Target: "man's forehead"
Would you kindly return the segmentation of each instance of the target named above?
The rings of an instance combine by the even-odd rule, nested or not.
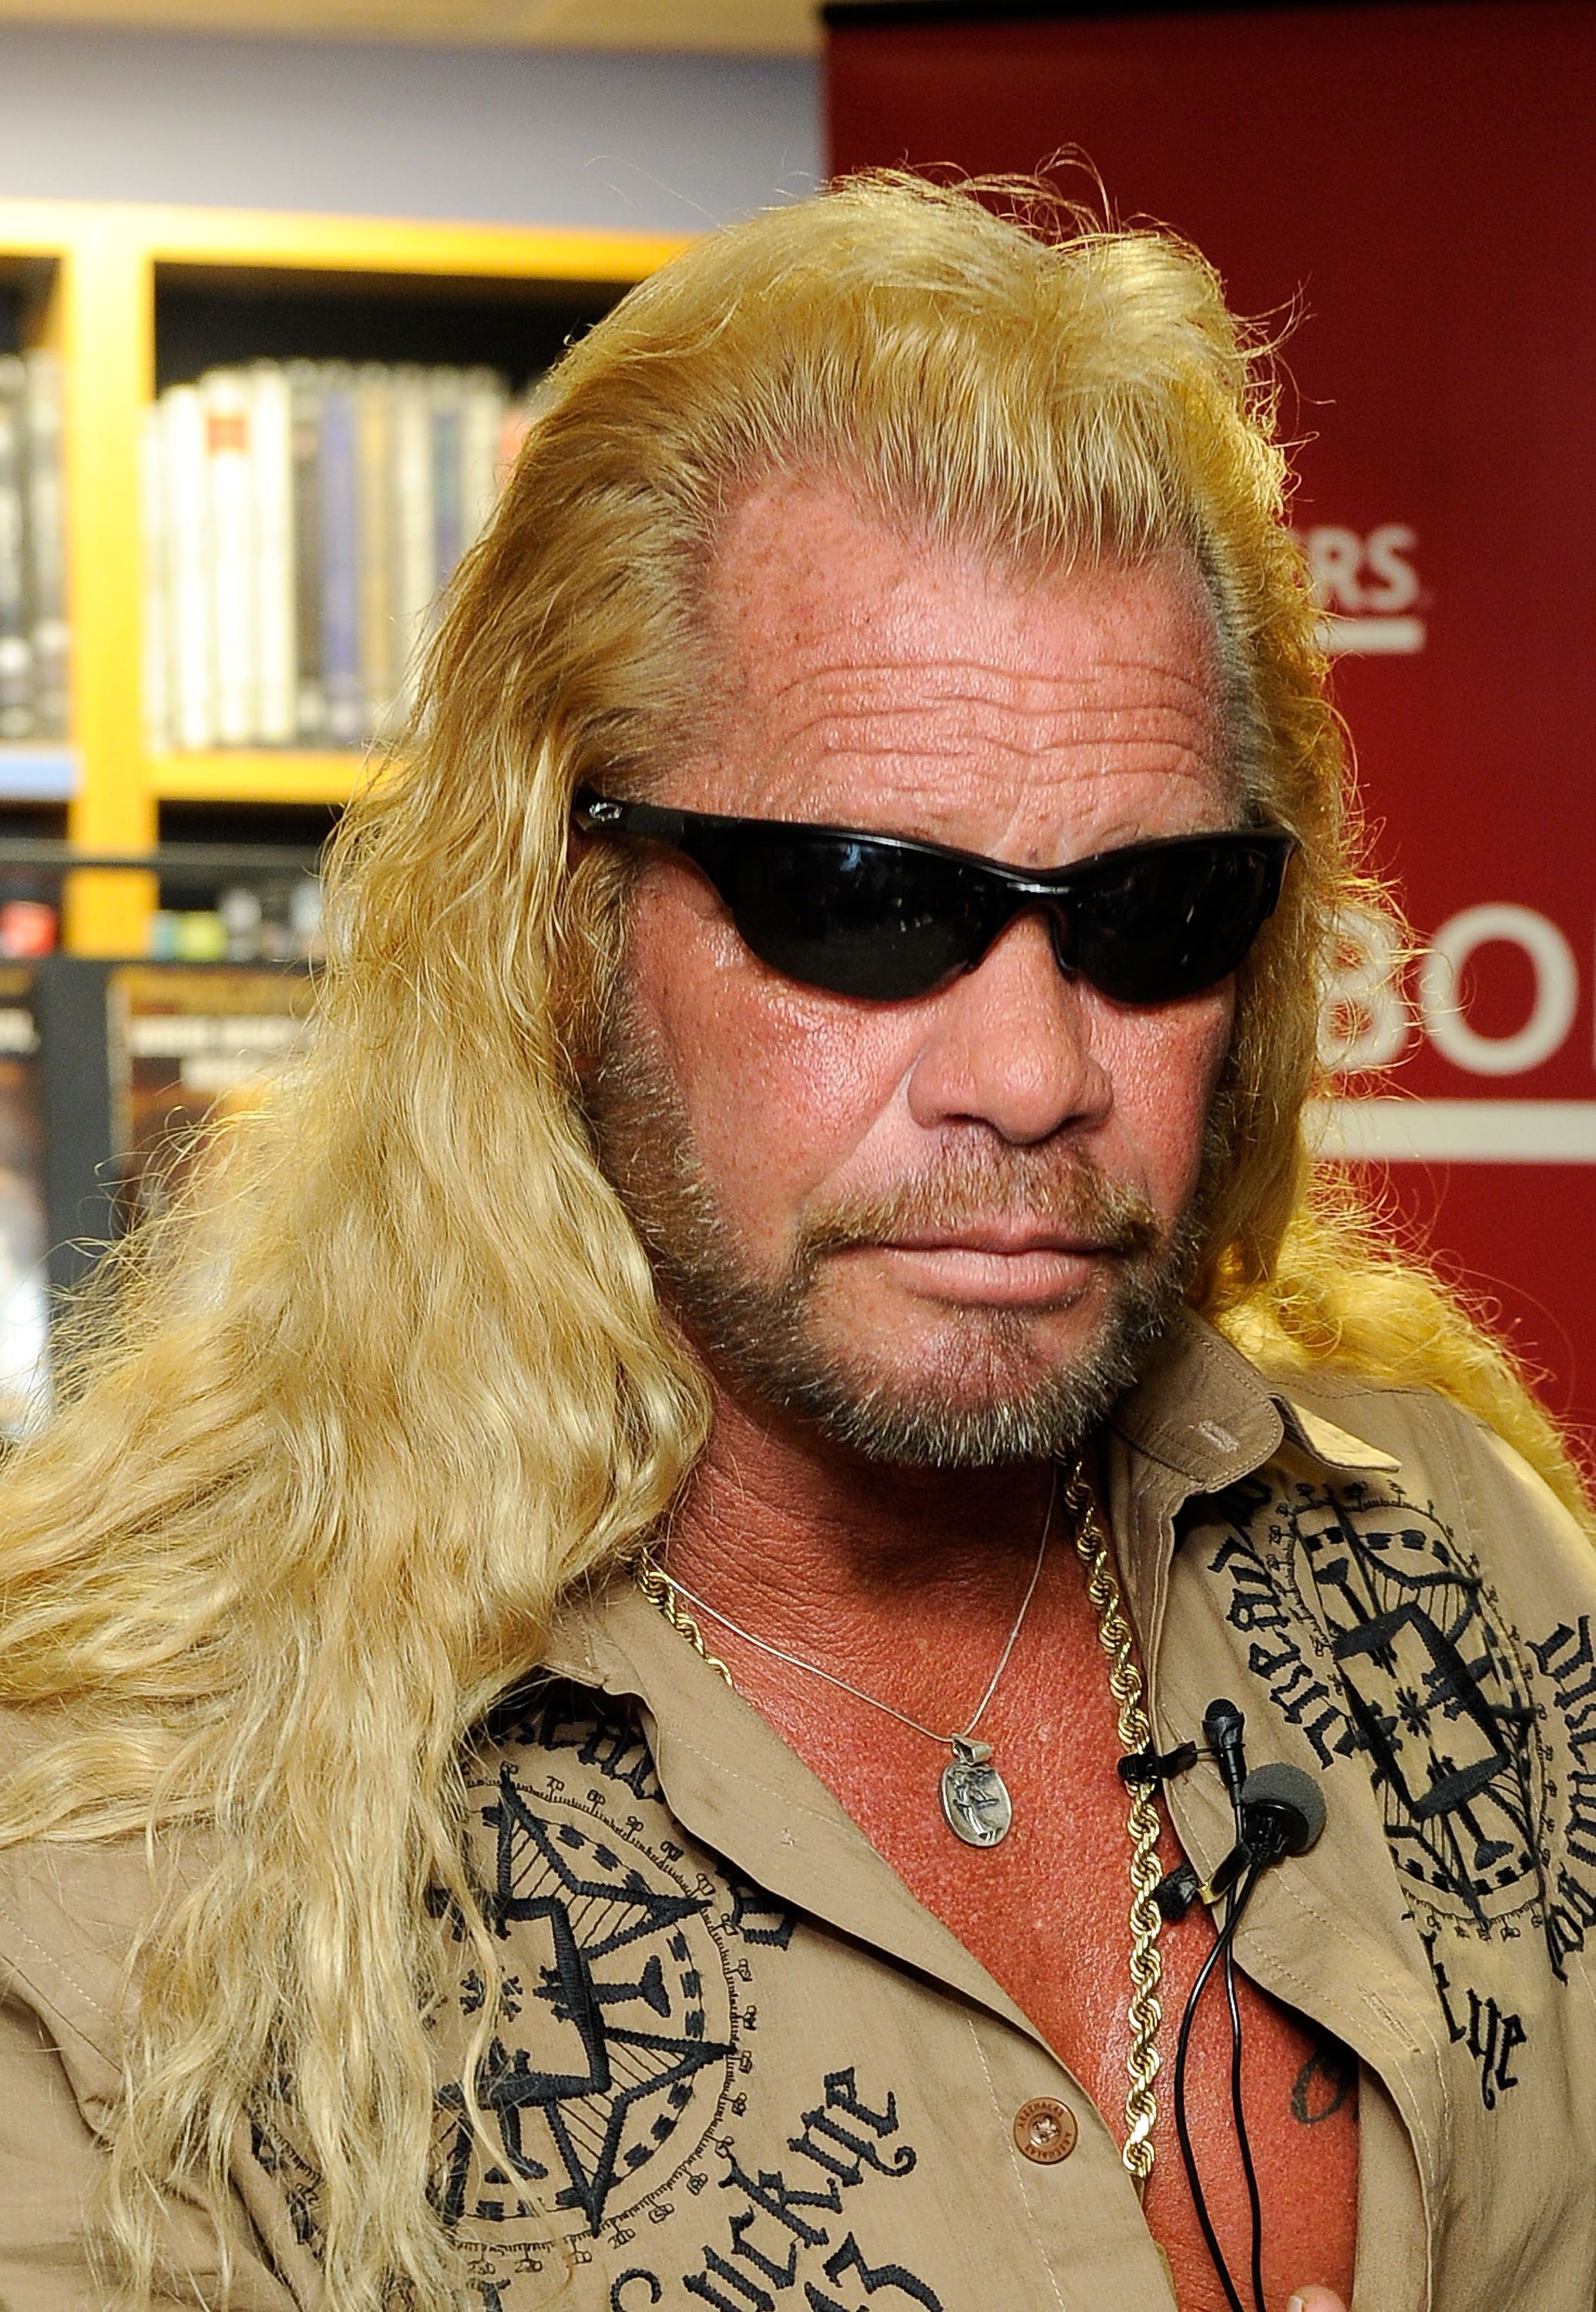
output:
[[[705,597],[714,742],[701,753],[692,801],[725,810],[818,816],[845,812],[852,794],[865,822],[903,824],[978,806],[986,786],[1121,786],[1133,819],[1148,778],[1214,786],[1223,758],[1218,652],[1209,599],[1190,556],[1171,552],[1134,564],[1110,561],[1030,574],[1000,567],[977,547],[939,540],[869,512],[840,483],[787,477],[749,495],[729,516]]]
[[[833,642],[843,633],[880,639],[899,649],[939,646],[938,611],[951,600],[967,620],[971,645],[1008,655],[1023,649],[1061,600],[1072,601],[1087,625],[1105,625],[1134,615],[1151,588],[1179,606],[1185,616],[1184,642],[1197,653],[1214,652],[1214,612],[1194,556],[1183,547],[1155,548],[1144,556],[1082,556],[1066,567],[1029,566],[976,540],[934,537],[925,524],[889,520],[841,481],[817,474],[774,477],[743,495],[726,515],[707,574],[706,597],[711,634],[734,649],[755,635],[796,652]],[[1005,600],[1006,617],[988,615],[988,599]]]

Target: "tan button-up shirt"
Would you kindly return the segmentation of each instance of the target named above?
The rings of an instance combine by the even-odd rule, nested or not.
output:
[[[471,1768],[480,1872],[504,1943],[504,1979],[479,2089],[493,2145],[486,2153],[460,2117],[459,2051],[487,1992],[468,1971],[437,2045],[443,2203],[487,2312],[648,2312],[657,2305],[755,2312],[1171,2312],[1168,2282],[1105,2118],[984,1968],[912,1896],[802,1763],[626,1582],[568,1615],[547,1682],[509,1702],[484,1730]],[[1252,1759],[1286,1758],[1321,1779],[1329,1820],[1317,1847],[1263,1879],[1237,1942],[1243,1968],[1359,2058],[1361,2162],[1355,2312],[1590,2312],[1596,2300],[1596,1555],[1500,1441],[1434,1397],[1325,1379],[1279,1392],[1203,1325],[1184,1319],[1105,1441],[1114,1532],[1162,1749],[1192,1736],[1215,1695],[1243,1705]],[[116,1975],[138,1906],[141,1866],[129,1851],[51,1849],[0,1857],[0,2308],[57,2312],[92,2302],[84,2246],[114,2084]],[[239,2312],[317,2304],[316,2186],[287,2144],[241,2146],[235,2174]],[[1231,1808],[1211,1768],[1171,1784],[1176,1829],[1205,1874],[1231,1845]],[[173,2234],[199,2302],[210,2301],[215,2246],[180,2209]]]

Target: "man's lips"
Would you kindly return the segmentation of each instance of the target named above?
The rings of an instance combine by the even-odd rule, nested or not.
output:
[[[967,1305],[1039,1308],[1074,1303],[1087,1291],[1104,1263],[1125,1257],[1118,1247],[1049,1226],[995,1224],[905,1233],[856,1246],[855,1251],[874,1254],[885,1261],[895,1283],[919,1297]]]
[[[879,1240],[882,1249],[903,1252],[966,1252],[1013,1257],[1046,1253],[1086,1257],[1113,1251],[1118,1248],[1051,1222],[994,1222],[899,1231]]]

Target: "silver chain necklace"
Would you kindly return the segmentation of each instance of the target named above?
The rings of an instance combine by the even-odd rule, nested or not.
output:
[[[840,1677],[759,1636],[645,1560],[638,1580],[645,1592],[676,1625],[697,1636],[679,1606],[683,1601],[765,1655],[820,1679],[951,1751],[953,1756],[942,1771],[939,1791],[942,1811],[949,1828],[966,1844],[981,1849],[996,1845],[1007,1834],[1013,1820],[1012,1797],[995,1763],[992,1744],[977,1738],[977,1730],[1007,1668],[1039,1582],[1046,1554],[1058,1489],[1056,1471],[1035,1562],[1017,1613],[990,1679],[964,1730],[941,1733]]]

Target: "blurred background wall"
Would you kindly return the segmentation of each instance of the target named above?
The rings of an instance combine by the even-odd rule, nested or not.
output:
[[[0,22],[0,196],[171,202],[689,232],[744,214],[778,195],[811,187],[821,169],[818,59],[807,57],[604,52],[284,38]]]

